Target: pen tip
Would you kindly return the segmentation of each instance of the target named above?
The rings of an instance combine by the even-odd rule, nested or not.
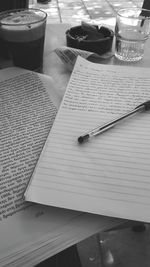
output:
[[[80,144],[83,143],[84,139],[83,135],[82,137],[81,135],[78,139],[78,141]]]
[[[89,138],[89,134],[85,134],[87,135],[80,136],[78,139],[78,142],[81,144]]]

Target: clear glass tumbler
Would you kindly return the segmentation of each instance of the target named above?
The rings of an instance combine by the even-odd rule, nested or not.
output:
[[[119,60],[132,62],[141,60],[143,57],[144,53],[144,49],[145,43],[148,38],[150,31],[150,11],[140,8],[125,8],[127,9],[122,9],[118,11],[116,19],[115,36],[116,39],[115,44],[115,55]]]

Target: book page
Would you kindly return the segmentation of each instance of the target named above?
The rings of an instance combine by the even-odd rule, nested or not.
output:
[[[30,178],[39,155],[55,118],[57,110],[53,103],[50,99],[40,79],[36,73],[28,72],[1,82],[0,87],[1,101],[0,105],[1,109],[0,111],[1,129],[1,163],[0,188],[1,204],[0,208],[1,212],[0,220],[5,219],[25,207],[29,205],[29,203],[25,203],[22,194],[25,189],[25,186]]]
[[[26,194],[26,199],[45,204],[116,217],[150,222],[149,208],[150,204],[150,177],[149,179],[150,167],[149,161],[150,155],[150,112],[141,112],[121,122],[108,131],[93,138],[81,145],[77,142],[77,138],[82,134],[134,108],[143,102],[150,99],[150,92],[149,87],[150,83],[149,70],[142,68],[126,67],[102,65],[91,63],[81,58],[78,58],[60,109],[36,168]]]
[[[37,240],[42,236],[48,232],[52,232],[66,224],[69,219],[74,217],[77,213],[70,213],[66,211],[46,207],[25,202],[23,195],[31,176],[47,136],[55,118],[60,101],[59,95],[54,91],[55,89],[51,79],[36,73],[15,68],[0,71],[0,232],[1,240],[6,240],[0,243],[0,266],[4,266],[2,258],[10,253],[26,247],[30,249],[29,245]]]

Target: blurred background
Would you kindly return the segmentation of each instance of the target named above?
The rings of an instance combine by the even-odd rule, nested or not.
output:
[[[34,0],[29,0],[29,6],[32,7],[37,7],[46,11],[48,15],[48,21],[52,23],[65,23],[80,24],[81,21],[96,23],[100,22],[105,24],[106,20],[109,25],[116,23],[115,22],[115,15],[117,10],[121,8],[127,7],[131,7],[142,6],[143,0],[87,0]]]

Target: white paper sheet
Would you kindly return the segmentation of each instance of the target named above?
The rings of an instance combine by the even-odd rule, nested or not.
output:
[[[26,199],[40,203],[50,205],[116,217],[150,222],[149,208],[150,206],[150,166],[149,162],[150,154],[150,111],[137,114],[127,119],[110,130],[97,137],[91,139],[82,145],[78,144],[77,139],[80,135],[93,128],[135,107],[145,101],[150,99],[150,82],[149,69],[102,65],[91,63],[81,58],[78,58],[64,98],[51,132],[36,168],[32,179],[26,193]]]

